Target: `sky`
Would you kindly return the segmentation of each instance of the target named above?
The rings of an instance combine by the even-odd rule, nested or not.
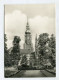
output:
[[[5,5],[5,34],[7,34],[7,40],[8,38],[7,44],[8,48],[12,47],[12,42],[15,35],[20,36],[21,40],[20,43],[20,47],[23,48],[23,46],[25,38],[25,32],[26,28],[27,18],[28,16],[28,21],[30,29],[32,35],[32,39],[33,47],[35,46],[35,39],[36,33],[38,37],[41,33],[48,33],[49,35],[54,34],[55,34],[55,4],[21,4],[19,5]]]

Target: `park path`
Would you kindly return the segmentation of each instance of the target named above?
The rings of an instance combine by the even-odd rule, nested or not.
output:
[[[20,71],[16,74],[10,77],[14,77],[18,78],[23,77],[23,78],[28,77],[55,77],[55,75],[53,75],[53,74],[48,72],[44,70],[22,70]]]

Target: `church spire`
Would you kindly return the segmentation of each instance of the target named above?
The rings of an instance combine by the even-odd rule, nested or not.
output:
[[[32,42],[30,29],[29,27],[30,27],[28,22],[28,18],[27,16],[27,21],[25,34],[25,40],[24,49],[30,50],[29,51],[30,54],[33,50]]]
[[[26,32],[30,32],[29,23],[28,22],[28,18],[27,16],[27,21],[26,28]]]

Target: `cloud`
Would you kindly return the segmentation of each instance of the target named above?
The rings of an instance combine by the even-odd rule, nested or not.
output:
[[[35,33],[39,34],[44,33],[46,32],[50,34],[54,33],[55,35],[55,19],[54,18],[50,18],[46,16],[44,17],[43,17],[39,15],[40,16],[37,16],[31,19],[29,19],[30,26],[32,31],[32,34],[37,34]]]
[[[20,45],[22,49],[23,47],[24,41],[25,35],[24,37],[25,33],[26,25],[27,21],[27,17],[26,14],[22,13],[20,10],[16,10],[13,12],[5,15],[5,32],[7,35],[8,40],[7,45],[8,43],[8,47],[9,49],[12,45],[12,41],[14,36],[16,35],[20,36],[21,40]],[[33,46],[35,45],[35,35],[37,34],[38,35],[42,33],[46,33],[45,32],[50,34],[51,36],[52,33],[55,34],[55,19],[51,17],[46,16],[42,16],[38,15],[32,18],[29,18],[28,20],[30,28],[32,34],[32,38]]]
[[[21,11],[17,11],[18,10],[14,11],[12,14],[8,14],[5,16],[5,25],[6,27],[5,27],[6,32],[8,32],[9,33],[9,31],[11,31],[11,33],[15,34],[14,33],[16,34],[17,32],[19,33],[20,30],[20,33],[22,33],[21,29],[23,29],[24,28],[25,29],[25,26],[26,26],[26,21],[27,21],[26,15],[22,13]],[[21,28],[21,29],[20,28]]]
[[[25,32],[25,28],[26,28],[26,22],[27,22],[27,18],[26,15],[21,12],[21,11],[15,10],[13,13],[10,13],[10,14],[5,15],[5,32],[7,34],[8,42],[7,43],[8,43],[8,47],[10,47],[12,45],[12,43],[10,43],[13,40],[13,38],[15,35],[17,35],[21,37],[21,39],[22,39],[21,41],[21,44],[23,42],[22,40],[24,39],[24,32]],[[9,42],[10,41],[10,42]],[[9,44],[10,43],[10,44]]]
[[[10,13],[16,10],[19,10],[27,14],[25,15],[28,15],[28,17],[34,17],[38,15],[42,16],[55,17],[55,4],[23,4],[19,5],[5,5],[5,14]]]

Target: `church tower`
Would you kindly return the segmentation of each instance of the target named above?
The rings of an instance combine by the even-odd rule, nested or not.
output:
[[[30,52],[29,53],[33,52],[32,40],[31,35],[30,29],[28,21],[28,18],[27,20],[26,29],[25,34],[25,38],[24,49],[26,49]]]

